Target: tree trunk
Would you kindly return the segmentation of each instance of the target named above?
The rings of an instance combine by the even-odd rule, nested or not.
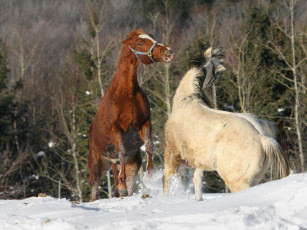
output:
[[[165,99],[167,110],[167,115],[169,116],[171,112],[171,105],[170,96],[171,98],[170,93],[170,88],[169,71],[169,65],[165,65]]]
[[[61,196],[61,180],[59,180],[58,187],[58,197],[60,200]]]
[[[101,96],[102,98],[104,94],[104,93],[102,81],[101,76],[101,69],[102,57],[100,57],[100,53],[99,38],[99,31],[96,31],[96,53],[97,51],[96,55],[97,63],[96,61],[97,69],[97,75],[100,88]]]
[[[295,99],[295,121],[296,129],[298,140],[299,149],[300,163],[301,163],[300,168],[301,172],[304,172],[304,163],[305,163],[303,150],[301,132],[300,127],[299,108],[300,104],[299,95],[300,97],[299,92],[297,80],[297,70],[295,54],[294,27],[294,11],[295,1],[291,0],[289,6],[291,14],[291,39],[292,59],[292,71],[294,79]]]
[[[77,158],[76,143],[76,124],[75,111],[75,107],[73,104],[73,110],[72,117],[73,115],[72,122],[72,153],[74,161],[75,169],[76,187],[79,199],[82,203],[82,193],[79,176],[79,167]]]
[[[169,116],[171,112],[171,106],[170,83],[170,75],[169,64],[166,64],[164,68],[165,68],[165,101],[167,109],[167,115]],[[170,30],[168,8],[168,0],[165,0],[164,5],[165,3],[165,9],[166,13],[165,20],[165,40],[164,38],[165,45],[168,45],[170,36]]]

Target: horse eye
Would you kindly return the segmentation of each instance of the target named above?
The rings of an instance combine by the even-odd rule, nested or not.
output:
[[[143,44],[143,42],[140,42],[139,45],[142,46]]]

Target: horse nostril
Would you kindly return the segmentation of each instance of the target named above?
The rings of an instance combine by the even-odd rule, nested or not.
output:
[[[169,50],[164,50],[162,53],[167,56],[171,56],[172,54],[173,53]]]

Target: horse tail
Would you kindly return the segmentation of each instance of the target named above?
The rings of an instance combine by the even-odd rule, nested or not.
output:
[[[274,179],[279,179],[288,176],[290,172],[289,167],[289,163],[287,158],[282,149],[276,140],[270,137],[265,136],[261,135],[261,140],[264,151],[269,160],[269,163],[272,167],[273,165]]]

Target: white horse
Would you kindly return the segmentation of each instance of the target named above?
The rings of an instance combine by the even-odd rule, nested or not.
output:
[[[234,114],[247,120],[255,127],[260,134],[271,137],[277,141],[286,155],[287,159],[289,160],[291,156],[287,148],[286,143],[287,136],[284,127],[284,122],[281,118],[277,123],[262,119],[260,119],[254,115],[253,114],[245,113],[234,113]]]
[[[163,186],[164,194],[167,195],[171,179],[178,167],[182,164],[195,168],[193,180],[195,191],[196,200],[202,200],[202,179],[203,171],[217,171],[220,176],[232,192],[237,192],[255,185],[262,179],[269,166],[273,165],[275,173],[274,174],[277,178],[286,177],[289,173],[289,168],[287,160],[283,153],[281,148],[277,141],[268,135],[261,134],[248,120],[233,113],[212,109],[208,107],[203,98],[203,88],[208,87],[214,80],[217,74],[225,69],[222,64],[221,53],[218,49],[214,50],[210,48],[205,52],[206,61],[204,65],[190,68],[181,81],[176,91],[173,101],[173,108],[165,127],[165,137],[164,156],[165,166],[163,178]]]

